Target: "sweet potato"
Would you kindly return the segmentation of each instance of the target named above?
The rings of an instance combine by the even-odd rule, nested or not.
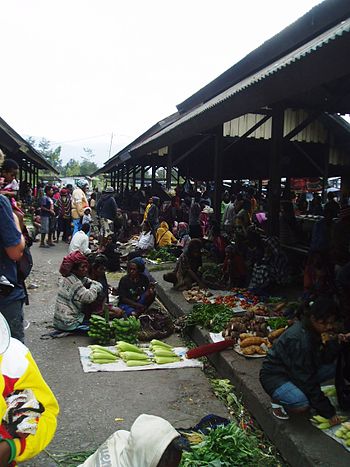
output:
[[[261,355],[266,355],[266,353],[260,346],[256,345],[252,345],[241,349],[243,354],[246,355],[252,355],[256,354]]]
[[[250,333],[243,333],[239,335],[239,336],[241,340],[242,341],[247,338],[252,337],[254,337],[254,335]]]
[[[272,332],[268,335],[268,339],[272,342],[276,339],[284,332],[286,328],[280,328]]]
[[[267,339],[259,337],[249,337],[240,342],[240,343],[241,348],[243,348],[255,345],[259,346],[264,343],[267,344]]]

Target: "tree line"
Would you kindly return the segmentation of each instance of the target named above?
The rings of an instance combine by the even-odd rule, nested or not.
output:
[[[71,158],[67,163],[63,163],[61,156],[61,146],[57,146],[56,148],[52,147],[51,142],[44,137],[37,141],[34,137],[29,137],[27,140],[29,144],[37,150],[54,168],[58,170],[61,176],[90,175],[100,168],[93,160],[95,156],[91,148],[85,147],[83,148],[84,154],[79,159],[75,158]]]

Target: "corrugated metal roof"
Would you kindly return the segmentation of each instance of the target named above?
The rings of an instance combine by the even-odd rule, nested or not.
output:
[[[233,137],[242,137],[248,130],[265,117],[264,115],[258,114],[246,114],[223,124],[223,135]],[[327,139],[327,130],[317,118],[290,140],[293,141],[315,143],[325,143]],[[304,110],[300,109],[296,110],[290,109],[286,109],[284,113],[284,137],[288,134],[306,119],[310,115]],[[248,136],[249,138],[262,139],[271,139],[271,119],[270,119],[263,124],[254,132]]]
[[[139,148],[165,134],[185,122],[190,120],[223,102],[232,96],[274,74],[293,63],[304,58],[331,41],[335,40],[344,34],[350,32],[350,17],[347,20],[343,21],[285,56],[236,84],[212,99],[185,114],[175,122],[134,146],[130,150],[131,152]]]

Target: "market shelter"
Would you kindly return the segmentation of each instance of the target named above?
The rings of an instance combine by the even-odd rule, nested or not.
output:
[[[19,166],[19,178],[21,182],[33,188],[38,185],[39,177],[39,170],[46,170],[52,173],[58,174],[57,170],[22,137],[1,118],[0,119],[0,147],[8,157],[15,160]]]
[[[325,173],[326,158],[331,159],[330,150],[332,142],[309,142],[314,146],[307,151],[303,148],[296,149],[293,139],[323,114],[345,114],[350,112],[350,64],[348,60],[348,51],[350,47],[350,3],[343,0],[328,0],[317,6],[294,23],[255,50],[212,82],[177,106],[179,112],[170,119],[165,119],[162,127],[145,134],[127,148],[128,164],[135,165],[145,158],[151,157],[163,148],[167,148],[167,161],[162,166],[180,166],[190,177],[194,166],[199,170],[199,163],[185,165],[185,160],[197,156],[201,160],[200,167],[210,167],[217,188],[215,206],[219,207],[222,178],[227,178],[228,169],[232,172],[237,168],[237,178],[245,173],[251,178],[267,171],[272,193],[269,207],[272,233],[277,231],[281,177],[285,166],[291,170],[298,166],[300,174],[318,176],[321,168]],[[225,140],[225,125],[238,118],[251,114],[261,115],[262,119],[271,120],[271,138],[259,140],[259,151],[254,145],[255,141],[247,138],[262,125],[250,127],[239,139],[248,141],[245,150],[233,145],[228,149]],[[305,112],[305,118],[285,132],[286,113]],[[225,152],[231,154],[225,166]],[[245,151],[249,152],[251,159],[247,163]],[[322,159],[315,163],[311,162],[315,158]],[[288,136],[289,145],[284,144]],[[314,171],[311,175],[311,165]]]

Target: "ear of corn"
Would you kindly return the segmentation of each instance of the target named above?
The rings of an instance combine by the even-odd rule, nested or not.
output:
[[[140,366],[150,365],[152,362],[145,360],[129,360],[126,362],[127,366],[131,367]]]
[[[122,352],[130,351],[132,352],[143,353],[143,352],[140,348],[135,345],[122,341],[118,341],[116,346],[119,351]]]
[[[166,357],[162,356],[158,357],[156,355],[155,360],[157,364],[161,364],[174,363],[179,361],[182,359],[179,357]]]
[[[128,352],[123,352],[120,354],[123,360],[149,360],[149,357],[144,353],[134,352],[126,351]]]
[[[170,345],[156,339],[152,339],[154,340],[151,340],[152,348],[155,344],[155,346],[159,346],[164,347],[169,349],[173,349],[172,348]]]
[[[169,357],[176,357],[176,354],[174,352],[166,350],[156,350],[153,352],[155,356],[162,357],[160,356]]]
[[[89,347],[92,351],[96,351],[97,350],[105,352],[114,356],[117,354],[107,348],[99,345],[90,345]]]

